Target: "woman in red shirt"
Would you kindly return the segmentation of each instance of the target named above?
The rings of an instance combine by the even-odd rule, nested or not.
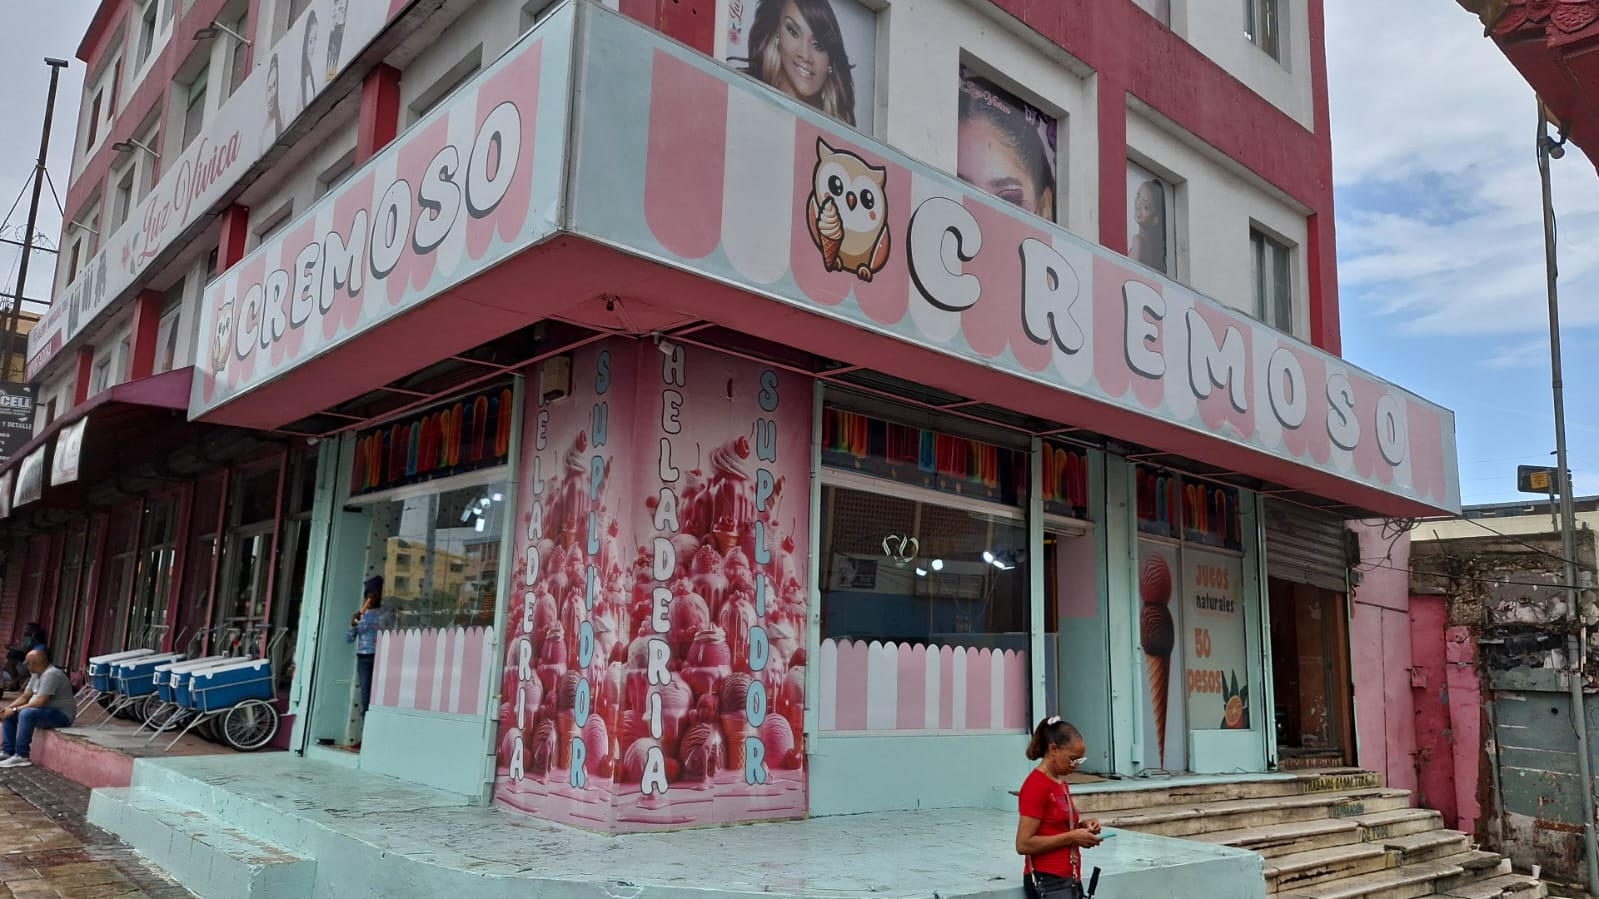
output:
[[[1087,748],[1079,730],[1056,715],[1039,722],[1025,755],[1039,763],[1023,783],[1019,795],[1019,819],[1015,845],[1017,853],[1025,857],[1024,888],[1029,899],[1078,899],[1082,894],[1080,849],[1100,845],[1100,824],[1096,819],[1080,820],[1065,781],[1084,761]]]

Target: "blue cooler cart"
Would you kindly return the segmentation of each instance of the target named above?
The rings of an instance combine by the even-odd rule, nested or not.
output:
[[[147,698],[155,693],[154,680],[156,667],[165,663],[184,660],[183,653],[152,653],[125,658],[112,663],[110,669],[110,677],[114,693],[118,696],[109,707],[110,714],[105,721],[114,716],[142,717],[143,704]]]
[[[113,664],[123,659],[155,654],[153,650],[145,649],[135,649],[91,657],[86,668],[88,679],[87,689],[78,696],[80,713],[89,705],[112,692],[111,668]]]
[[[216,732],[223,742],[239,751],[252,751],[267,745],[276,735],[279,725],[279,717],[275,702],[274,676],[268,659],[251,659],[231,662],[196,670],[188,675],[188,700],[197,717],[185,728],[184,734],[203,721],[216,719]]]
[[[154,728],[150,743],[160,734],[181,722],[184,710],[176,700],[176,689],[183,673],[231,661],[232,657],[216,655],[198,658],[174,660],[157,665],[153,673],[154,692],[147,697],[143,706],[143,723],[140,730],[149,727]]]

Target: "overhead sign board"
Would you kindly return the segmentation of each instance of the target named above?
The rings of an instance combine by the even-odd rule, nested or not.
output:
[[[75,281],[56,289],[50,310],[29,334],[27,376],[32,381],[66,343],[76,337],[128,289],[180,234],[218,203],[244,172],[261,160],[310,103],[320,96],[386,26],[412,4],[410,0],[313,0],[272,47],[255,47],[252,73],[206,122],[200,134],[172,158],[161,161],[165,174],[118,230],[103,238],[100,250],[85,263]]]
[[[12,382],[0,382],[0,462],[9,459],[32,437],[35,411],[34,389],[29,385]]]

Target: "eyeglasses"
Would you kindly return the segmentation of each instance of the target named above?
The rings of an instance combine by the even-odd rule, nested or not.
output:
[[[1086,760],[1086,756],[1078,756],[1076,757],[1070,757],[1068,760],[1073,767],[1081,766]]]

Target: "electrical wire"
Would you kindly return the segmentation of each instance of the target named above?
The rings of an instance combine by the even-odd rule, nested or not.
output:
[[[1555,589],[1565,589],[1557,580],[1553,582],[1539,582],[1483,577],[1454,573],[1418,570],[1379,562],[1372,565],[1373,568],[1405,573],[1415,576],[1434,577],[1494,585],[1502,585],[1536,587]]]

